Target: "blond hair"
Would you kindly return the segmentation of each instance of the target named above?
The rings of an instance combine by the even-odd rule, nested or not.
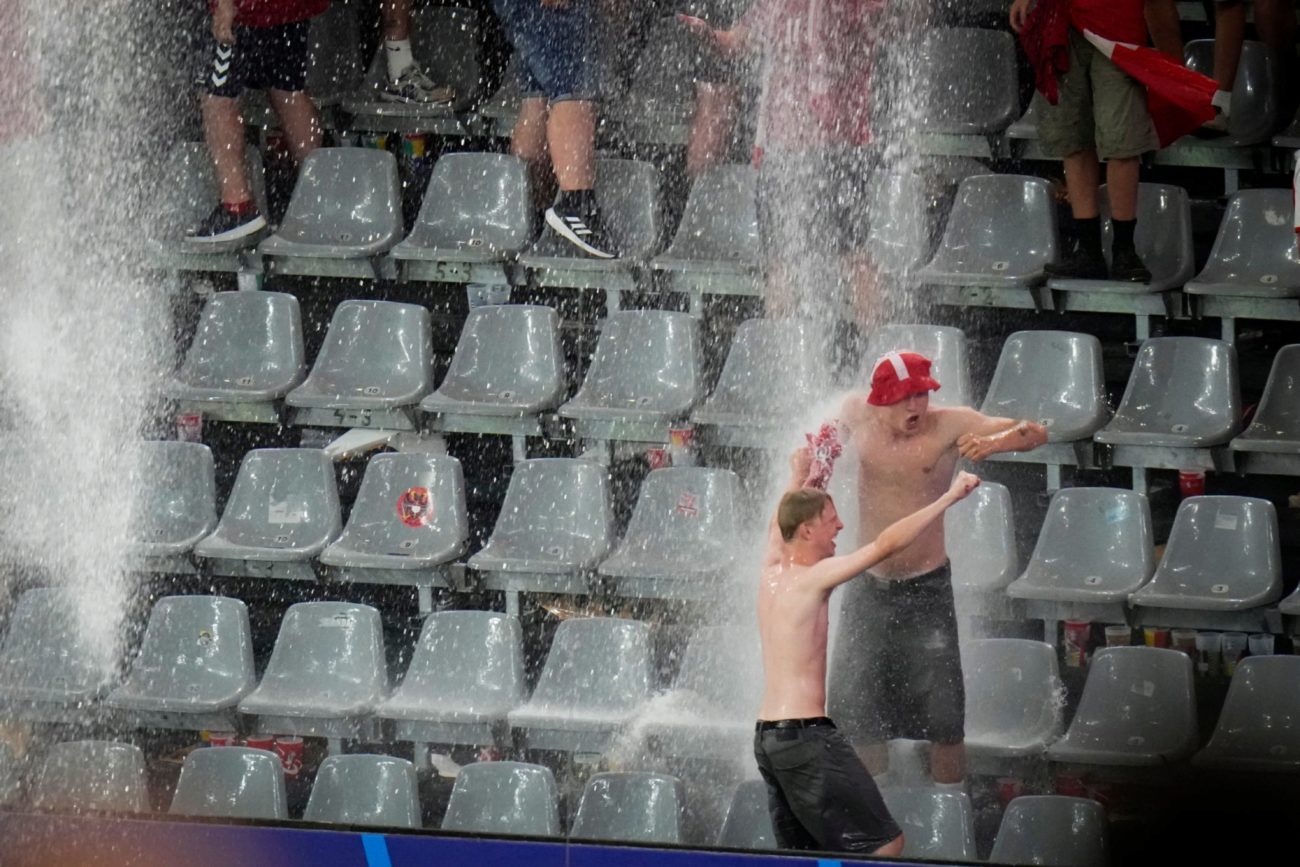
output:
[[[780,501],[777,512],[777,521],[783,540],[787,542],[791,541],[799,526],[819,516],[831,499],[829,495],[821,490],[813,488],[804,488],[787,492]]]

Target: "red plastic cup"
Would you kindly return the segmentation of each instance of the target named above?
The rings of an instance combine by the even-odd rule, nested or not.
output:
[[[202,442],[202,415],[198,413],[181,413],[175,417],[177,440],[184,442]]]
[[[1091,633],[1092,624],[1090,620],[1065,620],[1064,625],[1064,639],[1065,661],[1066,665],[1072,667],[1081,667],[1086,664],[1090,647]]]
[[[1087,788],[1082,778],[1077,776],[1061,774],[1055,778],[1055,788],[1058,795],[1074,797],[1088,797]]]
[[[237,735],[233,732],[211,732],[208,737],[208,744],[213,747],[228,746],[234,746],[237,742]]]
[[[670,455],[668,449],[660,447],[651,447],[646,450],[646,457],[649,465],[649,469],[653,470],[667,467],[671,465]]]
[[[1171,647],[1171,630],[1167,628],[1149,627],[1143,627],[1144,642],[1147,646],[1161,648],[1167,648]]]
[[[500,751],[493,747],[484,747],[479,750],[478,759],[479,762],[491,762],[500,761],[502,757]]]
[[[279,756],[286,778],[296,778],[302,770],[304,755],[304,743],[301,737],[279,737],[274,739],[274,752]]]
[[[1016,798],[1023,794],[1023,781],[1018,778],[1012,777],[1003,777],[996,780],[1000,803],[1004,807]]]
[[[272,736],[249,735],[245,740],[245,745],[250,748],[274,751],[275,738]]]
[[[1184,470],[1179,472],[1179,487],[1182,498],[1205,495],[1205,484],[1206,478],[1204,470]]]
[[[669,446],[668,451],[672,466],[694,466],[695,462],[694,452],[696,439],[694,427],[678,427],[669,429]]]

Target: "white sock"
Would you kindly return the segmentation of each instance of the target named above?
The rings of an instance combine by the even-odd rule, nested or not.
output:
[[[966,784],[964,780],[963,781],[954,783],[934,783],[934,788],[941,792],[946,792],[956,794],[963,794],[966,790]]]
[[[389,78],[395,80],[410,67],[414,64],[414,59],[410,39],[385,41],[385,53]]]
[[[1232,91],[1226,90],[1217,90],[1214,95],[1211,101],[1212,105],[1218,107],[1224,115],[1229,115],[1231,110]]]

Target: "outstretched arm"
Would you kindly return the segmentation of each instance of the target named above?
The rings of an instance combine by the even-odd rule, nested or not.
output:
[[[812,451],[807,445],[794,450],[789,459],[791,475],[784,493],[801,489],[808,476],[812,461]],[[764,568],[779,562],[785,545],[779,527],[775,511],[769,526],[767,545],[763,562]]]
[[[972,409],[961,408],[950,410],[959,421],[960,434],[955,442],[962,457],[974,461],[980,461],[993,454],[1016,451],[1029,451],[1047,442],[1047,427],[1033,421],[987,416]]]

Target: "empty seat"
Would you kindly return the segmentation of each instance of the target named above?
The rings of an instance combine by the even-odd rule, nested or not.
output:
[[[881,326],[871,333],[863,356],[857,382],[869,383],[876,364],[887,353],[895,351],[911,351],[920,353],[932,361],[932,376],[940,383],[941,389],[930,393],[930,403],[938,407],[969,406],[973,399],[970,379],[966,336],[962,330],[954,327],[917,324],[891,324]]]
[[[1300,344],[1291,344],[1280,349],[1275,358],[1263,393],[1250,426],[1231,442],[1231,446],[1235,451],[1242,452],[1293,455],[1300,453]]]
[[[153,201],[157,201],[156,243],[163,248],[179,247],[183,252],[204,253],[228,253],[254,244],[260,236],[256,234],[228,241],[199,240],[187,235],[189,231],[201,224],[219,202],[219,193],[209,150],[205,142],[183,142],[174,146],[168,153],[157,174],[158,180]],[[261,213],[265,214],[267,205],[262,160],[258,148],[248,147],[246,151],[245,167],[253,198]]]
[[[217,523],[214,461],[210,448],[199,443],[166,441],[140,442],[136,447],[135,473],[140,482],[131,520],[128,543],[131,554],[147,561],[171,561],[168,571],[183,571],[182,565],[195,544],[214,530]]]
[[[271,751],[233,746],[195,749],[185,757],[169,812],[176,815],[265,819],[283,821],[289,819],[283,771],[279,757]]]
[[[1234,347],[1222,341],[1196,337],[1164,337],[1145,340],[1140,350],[1115,417],[1094,435],[1095,441],[1105,444],[1186,448],[1203,448],[1227,443],[1239,429],[1241,412],[1236,353]]]
[[[589,368],[579,392],[559,408],[560,415],[576,420],[580,436],[598,439],[627,438],[666,442],[669,424],[686,418],[701,396],[698,320],[687,313],[649,310],[614,312],[606,319]]]
[[[373,733],[376,727],[370,715],[389,693],[382,626],[378,610],[369,606],[338,602],[308,602],[291,605],[283,619],[270,659],[259,686],[239,703],[240,714],[255,715],[258,732],[331,737],[361,737]]]
[[[303,820],[344,825],[417,828],[421,825],[417,777],[413,764],[403,759],[380,755],[351,754],[329,756],[322,761],[317,771],[308,803],[303,814]]]
[[[919,277],[923,282],[939,285],[964,286],[1032,287],[1044,282],[1044,264],[1056,260],[1058,246],[1055,203],[1049,184],[1038,178],[1010,175],[978,175],[962,180],[940,245],[932,261],[921,270]]]
[[[462,768],[455,781],[441,825],[443,830],[493,835],[515,834],[554,837],[561,834],[558,806],[558,790],[552,770],[544,766],[517,762],[498,761],[474,763]]]
[[[652,471],[645,480],[624,537],[610,557],[597,569],[601,576],[613,580],[617,594],[635,597],[693,598],[711,596],[725,587],[734,561],[739,530],[737,515],[740,505],[738,476],[730,470],[695,467],[670,467]]]
[[[242,460],[237,478],[216,531],[195,546],[195,555],[215,561],[210,568],[218,574],[292,578],[312,581],[314,575],[309,561],[318,554],[339,534],[341,522],[340,507],[332,463],[323,451],[313,449],[261,449],[248,451]]]
[[[159,599],[150,614],[141,647],[123,684],[111,692],[104,702],[138,725],[146,727],[224,731],[237,729],[236,706],[256,685],[252,639],[247,608],[241,600],[217,596],[172,596]]]
[[[670,246],[653,261],[656,269],[676,272],[733,274],[754,272],[759,265],[761,254],[756,211],[756,192],[757,172],[751,165],[718,165],[706,169],[693,183],[679,226]]]
[[[1090,439],[1109,419],[1100,341],[1093,335],[1061,331],[1031,330],[1015,332],[1005,340],[981,411],[988,416],[1035,420],[1047,428],[1049,442],[1065,442]]]
[[[574,817],[571,837],[619,841],[682,843],[680,824],[685,807],[683,785],[676,778],[652,773],[601,773],[592,777],[586,784]]]
[[[1013,515],[1010,493],[1005,486],[995,482],[984,481],[972,494],[946,511],[944,517],[944,536],[951,563],[954,590],[963,595],[998,593],[1015,578],[1018,568]]]
[[[1039,118],[1044,110],[1045,98],[1035,90],[1030,102],[1023,115],[1007,128],[1007,136],[1011,139],[1035,139],[1039,138],[1038,129]]]
[[[381,93],[386,84],[387,70],[384,45],[379,46],[363,82],[352,97],[344,103],[345,110],[364,117],[365,128],[425,131],[431,129],[420,122],[440,117],[451,118],[467,111],[481,98],[483,70],[479,62],[481,35],[480,13],[473,9],[415,4],[410,11],[410,41],[415,60],[434,82],[452,88],[451,102],[434,104],[410,103],[382,100]],[[446,132],[460,129],[458,123]]]
[[[522,657],[522,631],[517,618],[488,611],[444,611],[427,616],[404,679],[391,697],[378,706],[375,716],[391,721],[395,739],[404,741],[477,745],[506,744],[507,714],[522,703],[526,693]]]
[[[1186,293],[1200,295],[1223,295],[1274,298],[1300,298],[1300,257],[1297,253],[1293,220],[1292,195],[1290,189],[1252,189],[1237,192],[1230,199],[1205,267],[1186,286]]]
[[[33,806],[66,812],[95,811],[99,810],[140,813],[149,812],[149,798],[144,754],[139,747],[124,743],[89,740],[56,744],[51,747],[31,781],[30,796]]]
[[[461,463],[453,457],[418,453],[386,453],[370,458],[358,493],[342,535],[319,555],[321,563],[338,568],[343,579],[371,583],[447,584],[446,576],[435,576],[434,571],[463,554],[469,532]]]
[[[1180,761],[1190,756],[1198,744],[1197,717],[1191,658],[1185,653],[1167,649],[1139,646],[1102,648],[1093,659],[1076,713],[1064,737],[1048,747],[1047,756],[1051,761],[1095,765],[1156,766]]]
[[[891,215],[889,219],[872,220],[869,226],[866,251],[873,266],[885,274],[909,277],[927,261],[931,245],[931,226],[927,210],[931,197],[925,178],[915,172],[875,172],[870,181],[870,200],[875,213]]]
[[[1055,867],[1106,867],[1109,863],[1107,818],[1104,809],[1098,802],[1083,798],[1055,796],[1025,796],[1012,800],[1004,814],[989,859],[992,863],[1051,865]]]
[[[1274,74],[1275,67],[1268,48],[1264,43],[1245,39],[1241,45],[1236,77],[1231,93],[1231,112],[1228,118],[1228,135],[1216,138],[1194,140],[1197,146],[1236,147],[1268,143],[1277,124],[1278,106],[1277,85]],[[1198,39],[1187,42],[1184,48],[1184,59],[1187,67],[1208,76],[1213,76],[1215,40],[1211,39]]]
[[[889,788],[881,791],[887,808],[904,835],[904,849],[900,857],[932,859],[942,861],[975,861],[976,857],[973,810],[968,795],[958,792],[945,792],[916,788]]]
[[[973,758],[1013,758],[1038,756],[1062,734],[1061,683],[1059,679],[1055,649],[1047,643],[1020,639],[990,638],[970,641],[962,646],[962,667],[967,698],[966,717],[966,745]]]
[[[612,618],[587,618],[562,621],[557,628],[548,657],[530,701],[508,715],[511,727],[522,732],[529,748],[598,753],[611,745],[623,727],[639,713],[651,690],[651,671],[648,623]]]
[[[768,795],[766,783],[759,779],[742,781],[736,788],[720,830],[717,842],[717,846],[748,849],[776,849],[777,845],[768,804]]]
[[[491,590],[585,593],[589,590],[588,577],[608,552],[612,542],[612,514],[606,468],[594,462],[564,458],[540,458],[516,463],[496,524],[486,546],[470,558],[467,565],[483,574],[484,586]]]
[[[920,63],[911,73],[921,85],[921,93],[916,96],[919,106],[918,130],[929,133],[980,135],[1000,132],[1015,120],[1018,112],[1018,97],[1015,41],[1010,33],[974,28],[937,28],[927,32],[916,57],[909,65]]]
[[[1214,732],[1208,743],[1193,759],[1194,766],[1247,772],[1268,771],[1294,772],[1300,769],[1300,657],[1279,655],[1247,658],[1239,663],[1234,673]]]
[[[1162,292],[1180,288],[1195,274],[1190,202],[1186,189],[1168,185],[1141,183],[1139,188],[1134,245],[1143,262],[1153,276],[1147,284],[1103,279],[1095,280],[1054,278],[1049,281],[1050,288],[1071,291],[1087,291],[1134,294]],[[1103,251],[1109,263],[1111,255],[1113,231],[1111,225],[1108,199],[1104,184],[1101,189],[1101,212],[1103,236]]]

